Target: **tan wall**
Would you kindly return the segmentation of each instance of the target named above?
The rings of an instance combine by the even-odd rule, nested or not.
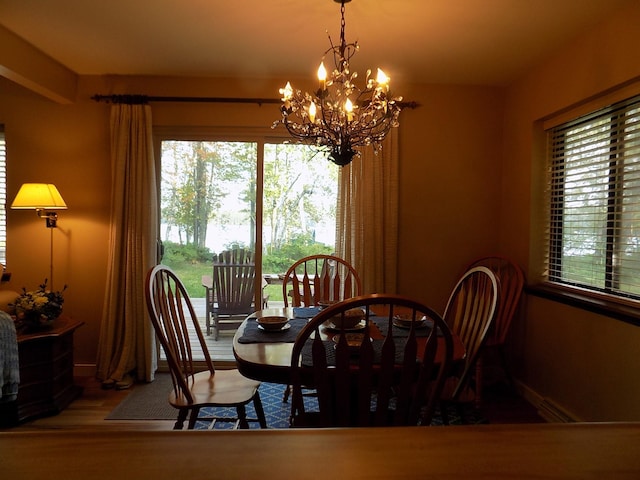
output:
[[[585,100],[640,75],[640,63],[637,58],[637,40],[640,34],[640,4],[636,2],[632,6],[559,51],[556,55],[508,89],[504,127],[504,155],[501,207],[502,224],[500,242],[504,250],[526,268],[530,252],[540,246],[528,241],[529,235],[537,232],[530,224],[531,213],[537,206],[536,174],[542,161],[539,144],[534,135],[534,122]],[[606,317],[531,296],[526,303],[526,320],[520,318],[512,332],[512,354],[519,364],[517,374],[530,387],[543,397],[547,397],[577,419],[593,421],[612,420],[640,420],[640,359],[637,354],[640,343],[640,328]],[[535,265],[527,269],[533,274]],[[529,281],[536,281],[531,274]]]
[[[448,296],[464,266],[478,256],[498,251],[499,196],[500,176],[499,172],[502,112],[501,90],[490,88],[425,85],[406,89],[405,97],[420,102],[420,108],[402,113],[400,136],[400,192],[398,274],[398,292],[423,300],[442,313]]]

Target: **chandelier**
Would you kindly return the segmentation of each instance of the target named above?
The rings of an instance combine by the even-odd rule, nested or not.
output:
[[[279,91],[282,96],[282,119],[275,122],[273,128],[282,123],[291,135],[302,143],[314,145],[327,151],[330,160],[340,166],[348,165],[359,152],[356,148],[372,144],[376,153],[382,149],[381,143],[391,128],[399,125],[398,119],[401,109],[402,97],[392,97],[389,90],[389,79],[382,70],[378,69],[375,78],[371,75],[371,69],[367,71],[364,85],[361,89],[356,83],[358,72],[351,72],[349,62],[360,46],[356,43],[345,43],[345,4],[352,0],[333,0],[341,5],[341,28],[339,45],[334,45],[329,35],[330,48],[325,52],[318,71],[319,89],[313,94],[294,89],[289,82]],[[324,63],[324,59],[330,52],[333,56],[334,68],[328,77]]]

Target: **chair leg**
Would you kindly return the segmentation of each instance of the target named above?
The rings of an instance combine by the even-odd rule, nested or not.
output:
[[[195,427],[196,422],[198,418],[200,408],[192,408],[190,412],[188,424],[188,429],[192,431]]]
[[[261,428],[266,429],[268,428],[260,396],[257,389],[255,394],[253,400],[254,407],[259,424]]]
[[[184,423],[186,419],[188,413],[188,409],[180,409],[178,413],[178,416],[173,428],[174,429],[179,430],[183,429]]]
[[[285,403],[287,403],[291,392],[291,386],[289,385],[287,385],[284,390],[283,394],[283,398],[282,402]]]
[[[480,352],[476,361],[475,382],[475,390],[474,394],[475,398],[475,407],[480,409],[482,398],[483,376],[483,352]]]
[[[206,309],[205,313],[206,323],[206,334],[209,335],[211,334],[211,329],[212,305],[210,299],[210,291],[211,290],[207,289],[206,298]]]
[[[239,405],[236,407],[238,418],[239,424],[239,428],[242,429],[249,429],[249,426],[246,415],[246,410],[245,405]]]

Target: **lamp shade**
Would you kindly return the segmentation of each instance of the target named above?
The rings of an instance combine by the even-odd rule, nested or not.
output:
[[[67,209],[67,206],[55,185],[42,183],[26,183],[21,186],[11,206],[12,209],[34,209],[38,210],[43,209],[51,210],[56,209]]]

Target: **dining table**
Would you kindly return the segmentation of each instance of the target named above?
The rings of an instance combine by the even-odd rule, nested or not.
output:
[[[265,309],[255,312],[247,317],[238,328],[233,339],[233,350],[238,370],[245,376],[259,381],[289,385],[291,381],[291,357],[294,343],[297,335],[310,319],[319,312],[319,307],[284,307]],[[257,319],[266,316],[284,316],[289,319],[287,328],[280,331],[265,331],[259,328]],[[453,363],[463,361],[466,351],[459,337],[453,334]],[[382,335],[376,326],[372,324],[370,334],[372,339],[381,339]],[[330,329],[321,328],[320,333],[326,341],[336,332]],[[426,329],[425,334],[417,336],[418,348],[426,343]],[[403,335],[402,330],[398,330],[398,334]]]

